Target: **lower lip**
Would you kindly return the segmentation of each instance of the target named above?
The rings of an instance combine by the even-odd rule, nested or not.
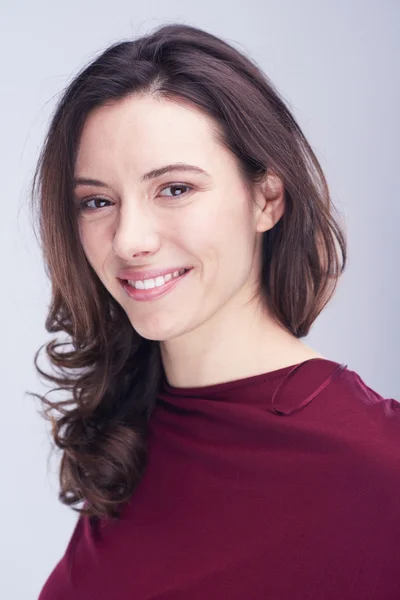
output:
[[[126,280],[119,280],[122,286],[129,296],[133,298],[138,301],[146,301],[153,300],[165,295],[175,287],[191,270],[190,269],[181,275],[169,281],[161,286],[143,290],[134,288],[128,284]]]

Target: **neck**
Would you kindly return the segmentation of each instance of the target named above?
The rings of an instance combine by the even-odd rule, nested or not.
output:
[[[175,387],[199,387],[232,381],[264,373],[296,364],[312,358],[325,358],[302,342],[272,318],[265,307],[261,307],[261,303],[258,299],[243,306],[236,301],[224,306],[222,311],[216,313],[209,319],[197,327],[172,339],[160,342],[160,349],[164,370],[168,383]]]

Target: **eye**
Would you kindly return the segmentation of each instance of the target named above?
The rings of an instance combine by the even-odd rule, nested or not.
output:
[[[161,191],[168,189],[173,190],[185,188],[186,190],[190,190],[192,189],[191,187],[184,184],[170,184],[162,189]],[[177,195],[172,194],[172,197],[176,197],[184,195],[184,194],[188,192],[184,192],[186,191],[182,192]]]
[[[96,205],[94,206],[89,206],[89,203],[104,203],[112,204],[110,201],[104,198],[99,197],[95,197],[93,198],[87,199],[79,203],[79,204],[78,208],[83,211],[87,210],[91,211],[100,209],[105,207]]]
[[[108,207],[114,203],[104,198],[100,197],[93,197],[82,201],[78,203],[78,209],[83,212],[86,211],[90,211],[94,212]],[[186,194],[188,190],[194,189],[192,187],[184,184],[171,184],[161,189],[161,192],[168,189],[172,190],[172,194],[160,194],[168,197],[177,198]],[[181,190],[180,193],[176,194],[173,192],[177,190]]]

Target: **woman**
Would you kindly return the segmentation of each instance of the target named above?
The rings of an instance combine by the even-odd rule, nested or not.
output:
[[[60,472],[60,501],[71,506],[84,503],[68,547],[42,589],[40,600],[169,599],[400,599],[399,414],[396,401],[384,399],[345,365],[328,359],[301,341],[332,296],[346,262],[346,241],[330,199],[324,175],[299,126],[265,75],[247,58],[219,38],[194,27],[169,24],[144,37],[111,46],[70,83],[55,112],[33,182],[33,197],[38,196],[40,231],[53,294],[46,325],[48,332],[66,332],[69,342],[50,342],[45,349],[58,374],[40,373],[70,393],[70,400],[55,402],[42,398],[57,446],[63,450]]]

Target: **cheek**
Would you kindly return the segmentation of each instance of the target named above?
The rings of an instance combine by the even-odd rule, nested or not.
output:
[[[176,237],[172,241],[172,245],[180,245],[190,260],[191,255],[199,264],[201,269],[206,267],[206,270],[209,276],[212,269],[212,265],[217,262],[221,244],[221,234],[220,217],[212,209],[206,210],[202,206],[203,210],[195,210],[185,218],[184,222],[179,222],[179,227],[176,231]]]
[[[191,219],[191,225],[184,233],[182,228],[179,234],[181,244],[188,256],[192,255],[199,261],[200,269],[204,271],[205,283],[212,285],[213,289],[229,287],[237,278],[241,279],[241,273],[246,270],[249,260],[249,252],[250,248],[249,233],[244,217],[243,212],[234,214],[226,210],[217,212],[207,211]]]
[[[92,223],[84,223],[84,222],[79,225],[79,235],[82,247],[88,261],[95,271],[100,275],[100,268],[104,261],[107,251],[107,244],[99,228],[94,227]]]
[[[84,252],[91,265],[92,263],[91,259],[93,252],[94,246],[92,237],[94,237],[90,235],[90,230],[84,225],[79,224],[79,235],[81,244]]]

